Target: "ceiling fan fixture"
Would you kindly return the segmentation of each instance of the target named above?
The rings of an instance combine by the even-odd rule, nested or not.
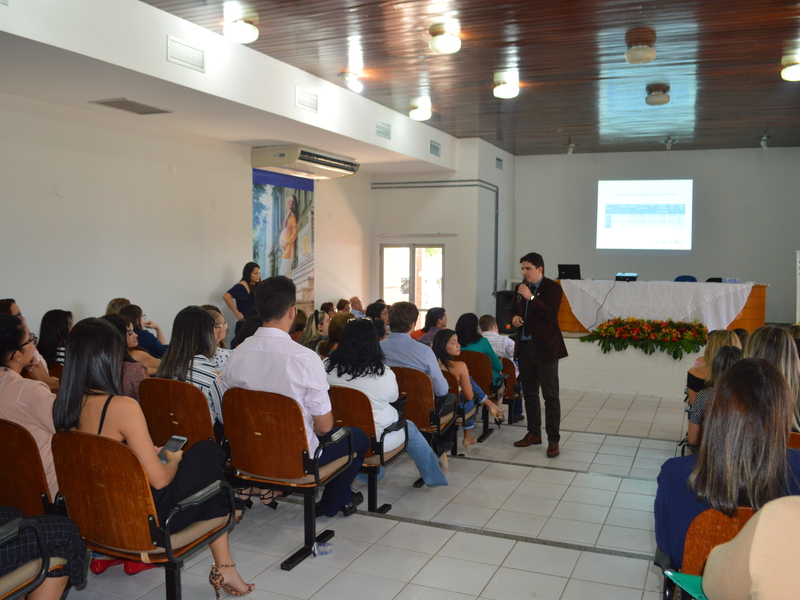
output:
[[[651,84],[646,87],[647,95],[644,102],[651,106],[660,106],[665,105],[670,102],[669,85],[665,84]]]

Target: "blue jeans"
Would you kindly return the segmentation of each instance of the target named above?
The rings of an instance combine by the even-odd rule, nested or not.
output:
[[[485,401],[486,395],[483,391],[474,381],[470,376],[470,381],[473,392],[473,400],[467,401],[462,391],[461,394],[461,403],[464,409],[465,414],[472,410],[476,403],[481,404]],[[469,430],[474,428],[475,416],[464,422],[462,426],[462,430]]]

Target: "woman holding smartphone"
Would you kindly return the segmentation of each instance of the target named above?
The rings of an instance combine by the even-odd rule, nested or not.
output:
[[[148,430],[145,418],[138,403],[130,397],[120,396],[120,365],[125,349],[124,341],[109,322],[90,317],[77,323],[69,335],[61,390],[54,405],[54,423],[57,431],[80,431],[103,436],[127,444],[138,457],[148,477],[159,521],[164,522],[169,511],[181,500],[213,483],[224,479],[225,453],[214,441],[206,440],[195,443],[185,454],[181,451],[165,453],[166,464],[161,462]],[[237,571],[230,552],[228,535],[224,534],[209,545],[214,559],[209,579],[217,594],[220,586],[231,595],[245,595],[255,587],[245,583]],[[172,520],[172,525],[177,532],[195,522],[227,515],[229,508],[221,494],[206,503],[178,514]]]

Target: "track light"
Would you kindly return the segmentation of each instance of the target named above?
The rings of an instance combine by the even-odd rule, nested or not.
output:
[[[567,154],[571,156],[573,153],[573,152],[577,145],[571,142],[567,145]]]
[[[223,35],[225,39],[233,43],[246,44],[251,43],[257,40],[259,36],[259,31],[257,27],[248,21],[242,20],[235,20],[237,21],[223,23]]]
[[[519,74],[517,68],[504,71],[499,71],[494,73],[494,80],[495,86],[493,90],[493,94],[496,98],[505,99],[511,99],[517,97],[519,93]]]
[[[409,117],[414,120],[419,121],[425,121],[431,118],[432,114],[431,107],[431,99],[428,97],[421,97],[411,101],[411,109],[409,112]]]
[[[429,45],[430,50],[438,54],[452,54],[458,52],[461,47],[461,39],[457,36],[460,32],[460,26],[458,21],[452,20],[434,24],[429,29],[430,36]]]
[[[349,89],[357,93],[361,93],[363,90],[363,85],[359,79],[358,75],[354,73],[348,72],[343,72],[338,74],[344,81]]]
[[[671,150],[672,146],[677,143],[679,142],[670,136],[663,142],[665,145],[667,150]]]
[[[769,135],[764,134],[760,139],[760,145],[765,152],[768,148],[767,144],[770,139]]]

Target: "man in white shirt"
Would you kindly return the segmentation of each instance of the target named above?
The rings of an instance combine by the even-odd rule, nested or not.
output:
[[[519,369],[514,357],[515,343],[510,337],[499,334],[499,329],[495,317],[489,314],[485,314],[479,318],[479,326],[482,332],[483,337],[488,340],[498,357],[506,358],[514,362],[516,378],[519,382]],[[516,423],[524,420],[521,395],[515,400],[512,410],[512,423]]]
[[[256,290],[256,308],[262,320],[262,326],[254,335],[243,342],[235,349],[222,373],[222,383],[225,390],[234,387],[276,393],[293,398],[302,407],[309,450],[312,457],[321,440],[326,440],[340,428],[334,428],[326,374],[319,356],[313,351],[293,341],[289,334],[296,315],[296,287],[290,278],[277,276],[263,281]],[[364,456],[369,447],[369,440],[364,432],[355,428],[350,428],[354,449],[357,455],[347,470],[326,485],[320,504],[320,511],[327,516],[333,516],[341,509],[346,516],[353,514],[363,498],[360,492],[353,493],[350,486],[363,462]],[[320,458],[320,466],[347,455],[350,442],[346,439],[325,449]]]

